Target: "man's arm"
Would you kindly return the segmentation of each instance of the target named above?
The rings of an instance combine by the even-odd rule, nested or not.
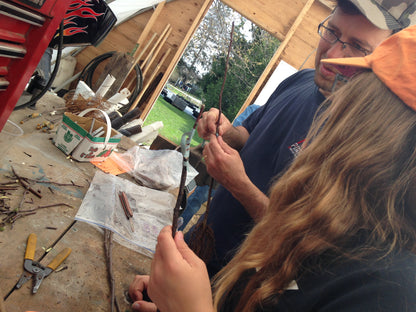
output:
[[[236,127],[231,127],[223,136],[223,140],[229,145],[233,148],[239,151],[242,149],[248,139],[250,135],[248,131],[243,126],[240,126]]]
[[[256,223],[263,216],[269,203],[269,198],[250,181],[247,176],[247,181],[237,185],[232,186],[228,189],[232,194],[244,207],[249,214],[254,220]]]
[[[267,196],[251,182],[245,171],[244,166],[238,151],[232,148],[225,142],[221,136],[217,137],[214,135],[210,135],[210,142],[206,144],[203,153],[208,173],[223,186],[232,193],[233,196],[244,206],[246,210],[255,221],[262,217],[268,205],[269,201]]]

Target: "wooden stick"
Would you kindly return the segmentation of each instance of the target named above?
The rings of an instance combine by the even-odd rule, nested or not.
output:
[[[168,24],[167,26],[158,40],[151,50],[148,54],[146,58],[141,65],[142,73],[143,80],[145,76],[150,68],[150,66],[159,53],[163,45],[166,41],[170,34],[172,30],[172,27]],[[134,80],[135,79],[131,80],[127,87],[127,89],[131,90]],[[137,62],[139,59],[138,57]],[[149,59],[150,56],[150,61]]]
[[[127,76],[128,76],[137,64],[144,53],[149,47],[152,43],[155,38],[156,38],[157,34],[155,32],[153,35],[147,43],[146,45],[140,54],[135,59],[131,67]]]
[[[160,42],[157,43],[158,47],[156,49],[152,54],[153,54],[148,62],[143,64],[142,73],[144,78],[150,68],[151,64],[153,63],[160,51],[163,46],[167,40],[172,30],[172,26],[171,28],[170,26],[166,33],[162,34]]]
[[[164,62],[171,51],[171,48],[169,48],[163,56],[160,61],[157,65],[148,82],[139,94],[133,103],[130,107],[128,111],[130,111],[134,109],[138,104],[139,102],[146,90],[150,85],[152,81],[157,74],[161,66]]]
[[[218,106],[219,113],[217,121],[216,130],[216,134],[218,137],[219,133],[219,129],[222,111],[222,97],[225,85],[227,75],[229,64],[229,57],[232,46],[233,40],[234,26],[234,22],[232,22],[232,27],[231,29],[230,40],[226,59],[224,76],[222,85],[221,90],[219,96],[219,108]]]
[[[16,177],[20,184],[26,189],[35,195],[40,198],[42,198],[42,195],[31,187],[30,184],[17,174],[14,169],[12,165],[11,168],[13,173]]]
[[[166,1],[161,1],[157,6],[152,15],[150,19],[147,23],[144,29],[138,39],[136,43],[136,45],[133,51],[133,56],[135,59],[138,53],[138,49],[143,43],[147,37],[150,31],[165,5]]]
[[[111,311],[114,312],[114,307],[118,312],[120,311],[117,300],[115,294],[115,280],[113,272],[112,254],[113,244],[113,232],[105,228],[104,233],[104,243],[106,258],[107,269],[108,275],[108,280],[110,285],[111,299]]]
[[[160,36],[153,47],[152,48],[145,59],[144,60],[142,64],[141,68],[144,68],[156,49],[160,44],[161,42],[164,38],[167,32],[171,29],[171,25],[169,24],[168,23]]]
[[[193,127],[191,131],[183,134],[182,138],[181,147],[181,152],[183,156],[183,160],[181,177],[179,187],[177,199],[174,209],[173,213],[172,226],[172,235],[173,239],[177,230],[180,206],[182,202],[185,192],[185,186],[190,155],[190,147],[198,122],[200,119],[204,110],[205,106],[202,104],[199,114],[194,123]]]

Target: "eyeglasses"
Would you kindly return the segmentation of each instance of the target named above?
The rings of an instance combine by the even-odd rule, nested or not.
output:
[[[320,23],[318,27],[318,33],[322,39],[326,41],[331,44],[335,44],[336,42],[340,42],[344,51],[345,49],[349,56],[360,56],[362,57],[367,55],[371,53],[371,51],[361,47],[359,44],[355,43],[350,43],[340,40],[333,30],[324,25],[324,23],[332,16],[328,16],[325,20]]]

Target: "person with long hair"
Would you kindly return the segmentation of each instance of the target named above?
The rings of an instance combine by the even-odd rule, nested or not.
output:
[[[316,119],[298,156],[284,174],[276,180],[270,191],[270,203],[264,215],[250,232],[234,257],[214,278],[212,290],[205,265],[185,244],[181,231],[172,239],[170,227],[163,228],[159,236],[150,276],[137,276],[130,288],[130,296],[136,301],[132,308],[138,311],[156,311],[156,306],[161,312],[186,311],[416,311],[416,87],[416,26],[412,26],[393,35],[378,46],[372,54],[365,57],[326,60],[327,65],[345,75],[354,74],[350,81],[327,99],[325,109]],[[154,303],[141,300],[145,290]]]
[[[198,247],[204,245],[204,255],[209,250],[208,246],[213,246],[211,254],[204,259],[211,277],[230,261],[238,247],[255,224],[263,215],[269,204],[268,193],[276,175],[282,174],[297,155],[301,148],[316,113],[327,96],[331,94],[335,81],[336,73],[321,61],[325,59],[363,56],[371,54],[380,43],[395,32],[416,23],[415,0],[337,0],[334,11],[318,25],[317,32],[320,37],[316,52],[314,69],[306,69],[300,70],[280,83],[265,104],[259,108],[245,120],[241,126],[233,127],[227,117],[221,114],[217,137],[216,132],[219,111],[214,107],[205,112],[198,124],[198,135],[207,141],[203,153],[207,171],[218,183],[218,187],[205,214],[200,217],[201,222],[185,233],[185,240],[198,252]],[[201,235],[202,230],[208,227],[200,224],[209,226],[208,233],[213,235]],[[207,238],[203,243],[200,237]]]

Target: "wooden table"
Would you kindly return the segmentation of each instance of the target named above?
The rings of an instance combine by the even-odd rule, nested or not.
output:
[[[0,134],[0,182],[10,181],[12,175],[11,166],[22,176],[33,179],[42,178],[62,184],[74,184],[79,186],[63,186],[52,184],[35,185],[41,192],[43,198],[38,198],[30,193],[26,194],[22,209],[30,209],[40,206],[58,203],[64,203],[72,207],[60,206],[36,210],[36,214],[26,216],[15,221],[13,228],[8,224],[0,234],[0,292],[3,298],[13,288],[23,270],[23,261],[28,235],[34,232],[37,236],[36,260],[44,253],[43,249],[51,245],[72,222],[92,179],[97,169],[91,164],[72,161],[53,145],[51,138],[55,135],[36,130],[36,124],[46,119],[60,120],[62,115],[49,116],[49,112],[62,108],[64,100],[48,93],[37,105],[37,112],[41,112],[43,116],[20,125],[19,120],[35,111],[28,109],[13,112],[10,119],[22,127],[25,134],[18,137],[4,133],[12,128],[7,125]],[[31,280],[21,288],[13,292],[5,302],[5,307],[8,312],[19,311],[110,311],[110,294],[104,249],[104,236],[101,229],[78,221],[68,232],[41,263],[46,264],[60,251],[66,247],[72,247],[72,252],[63,264],[67,269],[53,273],[43,281],[37,294],[31,295]],[[125,299],[124,294],[135,274],[149,273],[151,259],[135,251],[115,243],[113,243],[113,267],[117,299],[121,311],[130,311],[130,306]],[[10,192],[10,207],[18,207],[24,192],[23,186]],[[130,142],[121,141],[121,147],[129,148]]]

